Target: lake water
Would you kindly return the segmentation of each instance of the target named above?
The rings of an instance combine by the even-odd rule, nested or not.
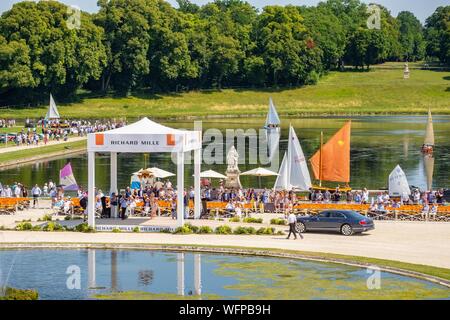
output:
[[[411,185],[426,189],[427,181],[424,159],[420,151],[423,141],[426,123],[426,116],[362,116],[352,118],[351,153],[351,187],[377,189],[387,187],[388,175],[398,163],[403,168]],[[17,168],[0,171],[0,182],[4,184],[19,181],[29,186],[35,183],[42,184],[50,179],[58,181],[59,171],[67,161],[71,161],[75,176],[81,186],[87,186],[87,154],[81,154],[56,160],[39,162]],[[350,118],[338,117],[298,118],[282,119],[283,126],[280,147],[280,163],[287,146],[288,124],[291,123],[295,129],[306,157],[309,159],[319,147],[320,131],[324,131],[324,140],[327,141]],[[434,158],[434,172],[431,178],[433,187],[450,187],[450,116],[434,116],[434,124],[436,143]],[[141,168],[155,166],[176,173],[176,168],[169,154],[119,154],[118,159],[118,182],[121,189],[129,184],[130,175]],[[265,120],[261,118],[207,119],[202,124],[203,132],[212,128],[216,128],[225,135],[227,129],[260,130]],[[99,154],[96,159],[96,185],[103,190],[109,190],[109,156]],[[259,183],[267,187],[272,187],[275,180],[273,177],[263,178],[259,181],[255,177],[241,176],[241,181],[244,187],[258,187]],[[259,152],[254,148],[249,148],[248,143],[245,150],[246,162],[239,165],[240,170],[244,171],[265,165],[248,163],[249,157]],[[194,129],[193,121],[164,122],[175,128]],[[212,169],[224,173],[226,169],[226,164],[203,164],[202,170]],[[187,165],[185,171],[186,184],[192,185],[193,165]],[[222,143],[221,148],[225,156],[227,151],[226,145]]]
[[[442,286],[416,279],[384,272],[380,273],[379,281],[372,277],[373,273],[365,269],[337,264],[275,258],[191,253],[181,253],[143,250],[63,250],[37,249],[35,250],[0,250],[0,284],[23,289],[34,289],[38,291],[40,299],[135,299],[139,298],[156,299],[402,299],[450,299],[450,290]]]

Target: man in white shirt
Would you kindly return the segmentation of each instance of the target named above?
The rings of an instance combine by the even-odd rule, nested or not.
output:
[[[296,241],[297,237],[295,228],[297,220],[297,217],[291,212],[288,217],[289,229],[289,233],[287,239],[290,239],[291,233],[293,233]]]
[[[12,189],[8,186],[6,186],[5,193],[5,197],[12,197]]]
[[[37,207],[36,206],[36,205],[39,206],[38,200],[42,193],[42,192],[38,185],[36,183],[35,187],[32,188],[33,204],[33,208]]]
[[[21,194],[21,189],[19,184],[18,183],[15,187],[14,192],[14,194],[16,198],[20,198]]]

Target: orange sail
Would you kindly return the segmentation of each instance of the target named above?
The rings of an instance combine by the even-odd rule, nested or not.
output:
[[[350,147],[351,125],[351,121],[349,121],[320,149],[316,153],[310,160],[315,178],[318,180],[341,182],[350,182]],[[322,150],[322,156],[320,155]]]

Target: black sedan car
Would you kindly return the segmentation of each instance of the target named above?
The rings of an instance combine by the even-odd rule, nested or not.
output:
[[[350,236],[355,233],[359,233],[374,229],[374,225],[373,220],[362,215],[355,211],[349,210],[325,210],[314,216],[298,216],[297,218],[296,231],[302,233],[315,230],[320,231],[337,231],[346,236]]]

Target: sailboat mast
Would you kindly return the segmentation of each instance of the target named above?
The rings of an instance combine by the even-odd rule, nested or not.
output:
[[[287,189],[291,187],[290,177],[291,177],[291,165],[292,141],[292,127],[290,123],[289,128],[288,142],[287,159],[287,172],[286,170],[287,176],[286,183]]]
[[[322,164],[323,160],[322,157],[323,139],[323,131],[321,131],[320,138],[320,151],[319,168],[319,185],[321,188],[322,184]]]

